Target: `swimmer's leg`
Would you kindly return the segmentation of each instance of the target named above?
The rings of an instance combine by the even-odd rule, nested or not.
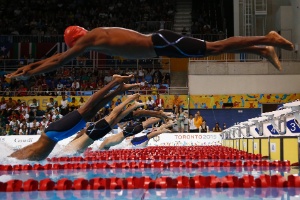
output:
[[[81,152],[85,150],[88,146],[94,143],[94,141],[99,139],[103,137],[109,132],[111,131],[117,121],[116,120],[122,113],[123,108],[129,103],[135,99],[139,98],[139,94],[135,94],[133,95],[129,95],[126,99],[126,100],[116,107],[113,110],[108,116],[102,119],[101,119],[94,124],[88,127],[84,134],[79,138],[75,140],[68,144],[64,151],[65,152]],[[131,111],[137,107],[132,107],[130,111]]]
[[[275,51],[274,47],[270,46],[251,46],[253,47],[249,47],[233,51],[231,52],[234,53],[249,53],[258,55],[263,57],[267,59],[277,70],[282,71],[282,67],[280,62]]]
[[[103,149],[107,150],[112,146],[114,146],[122,142],[125,138],[123,134],[123,132],[120,132],[107,138],[103,141],[99,147],[99,150],[103,150]]]
[[[127,82],[132,76],[124,76],[114,75],[113,78],[113,80],[106,85],[91,96],[85,104],[78,109],[78,111],[86,122],[87,122],[93,117],[94,117],[97,112],[108,103],[107,99],[103,98],[104,97],[109,93],[111,89],[118,85],[123,84],[123,82]],[[112,94],[117,96],[118,92],[116,92]]]
[[[144,110],[143,110],[135,110],[137,111],[133,111],[133,117],[151,117],[164,118],[168,118],[170,117],[169,113],[161,111]]]
[[[273,46],[281,48],[288,50],[293,50],[294,47],[292,43],[284,38],[274,31],[271,31],[270,33],[265,36],[245,36],[231,37],[223,40],[212,42],[206,42],[206,56],[219,54],[229,52],[231,52],[243,49],[257,45],[264,45]]]

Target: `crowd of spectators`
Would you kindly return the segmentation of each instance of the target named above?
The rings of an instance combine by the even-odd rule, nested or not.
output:
[[[73,96],[70,101],[68,97],[63,92],[59,101],[54,97],[49,97],[49,101],[46,103],[46,108],[42,109],[39,103],[35,97],[29,105],[26,105],[26,102],[19,99],[15,101],[10,97],[2,97],[0,103],[0,136],[13,135],[40,135],[47,126],[51,123],[60,119],[65,115],[82,106],[85,102],[82,96],[79,101]],[[164,100],[157,93],[156,99],[154,101],[150,95],[145,103],[145,106],[141,109],[156,110],[164,110]],[[108,115],[113,109],[113,108],[121,103],[121,99],[117,99],[116,102],[112,101],[103,107],[91,121],[96,121]],[[138,99],[137,101],[142,102]]]
[[[169,71],[162,72],[162,70],[157,68],[150,68],[144,69],[141,65],[137,68],[126,68],[122,69],[118,68],[115,69],[111,68],[107,70],[96,70],[92,68],[61,68],[54,72],[48,73],[43,75],[32,77],[28,80],[24,81],[18,80],[13,80],[5,78],[3,74],[0,79],[0,84],[1,88],[0,95],[5,96],[59,96],[63,93],[73,96],[90,95],[95,91],[101,88],[106,84],[111,81],[114,74],[127,75],[132,74],[134,75],[130,82],[131,83],[139,83],[141,87],[129,92],[139,92],[142,94],[150,94],[155,95],[158,93],[167,93],[170,82],[170,75]]]
[[[75,24],[90,29],[97,27],[114,26],[129,28],[134,30],[143,29],[143,25],[137,22],[144,21],[173,21],[175,12],[175,1],[169,0],[162,1],[158,0],[129,0],[125,2],[120,0],[91,0],[87,1],[81,0],[66,0],[62,1],[56,0],[47,0],[43,1],[35,0],[17,0],[2,0],[0,7],[0,33],[3,35],[7,34],[20,35],[53,35],[62,34],[66,26]]]
[[[223,17],[224,12],[223,8],[221,4],[222,0],[211,1],[209,0],[203,0],[201,1],[193,0],[192,19],[191,34],[195,36],[199,35],[199,38],[201,38],[205,40],[212,41],[223,39],[225,39],[225,34],[226,27],[224,27],[224,15]]]

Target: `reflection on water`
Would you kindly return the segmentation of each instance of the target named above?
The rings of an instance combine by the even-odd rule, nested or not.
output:
[[[4,193],[0,193],[0,199],[17,199],[19,200],[24,199],[28,200],[39,199],[85,199],[131,199],[149,199],[153,200],[164,199],[179,199],[177,200],[204,199],[210,200],[212,199],[225,200],[232,199],[236,200],[241,199],[261,200],[270,199],[298,199],[300,192],[300,188],[236,188],[232,189],[224,188],[219,189],[151,189],[147,190],[143,189],[127,190],[99,190],[83,191],[79,190],[63,191],[52,191],[30,192],[22,192]]]

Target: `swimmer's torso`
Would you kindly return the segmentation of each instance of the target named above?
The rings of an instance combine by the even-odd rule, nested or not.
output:
[[[90,35],[89,39],[94,38],[93,44],[88,49],[99,51],[109,55],[120,56],[126,58],[133,58],[131,59],[140,58],[148,58],[157,57],[157,56],[154,50],[152,42],[151,35],[146,35],[130,30],[116,27],[110,28],[101,27],[92,30],[87,34]],[[113,46],[115,48],[110,48]]]

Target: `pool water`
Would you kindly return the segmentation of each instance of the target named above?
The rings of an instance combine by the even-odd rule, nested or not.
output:
[[[148,177],[153,180],[157,180],[161,177],[169,177],[173,179],[182,176],[190,177],[203,176],[214,176],[221,178],[228,176],[234,176],[240,178],[246,175],[250,175],[257,178],[263,175],[279,175],[286,179],[290,175],[295,175],[299,176],[299,168],[291,166],[244,166],[244,161],[242,161],[242,165],[238,167],[222,167],[218,166],[204,167],[163,167],[157,168],[153,167],[149,168],[132,168],[128,167],[122,168],[113,168],[113,164],[122,162],[129,163],[136,162],[151,163],[158,161],[165,163],[170,163],[176,160],[165,160],[161,159],[157,160],[130,160],[126,159],[112,160],[99,160],[95,159],[94,161],[82,161],[81,163],[93,164],[94,163],[106,163],[111,166],[106,168],[92,169],[75,169],[25,170],[0,170],[0,182],[4,183],[11,180],[20,180],[24,182],[30,179],[40,181],[49,178],[55,182],[64,178],[73,181],[82,178],[88,180],[96,178],[109,178]],[[159,189],[158,187],[155,189],[110,189],[88,190],[62,190],[22,192],[0,192],[0,199],[6,199],[19,200],[24,199],[28,200],[41,199],[138,199],[208,199],[216,199],[220,200],[225,199],[287,199],[291,200],[296,199],[300,199],[300,188],[292,187],[282,187],[276,188],[274,187],[260,188],[167,188]],[[63,165],[69,163],[78,163],[78,161],[65,161],[58,159],[55,162],[50,160],[46,161],[38,162],[19,161],[3,157],[1,163],[13,165],[19,164],[24,165],[28,164],[33,165],[39,163],[42,165],[55,163]],[[117,155],[121,153],[131,155],[138,152],[141,156],[144,150],[129,150],[127,151],[109,151],[103,152],[105,158],[109,158],[113,155]],[[197,147],[193,147],[193,152],[189,149],[181,147],[169,147],[173,152],[175,148],[179,155],[184,149],[186,153],[199,152]],[[214,162],[214,159],[177,159],[176,161],[184,162],[189,161],[195,163],[199,161],[210,162]],[[168,153],[168,147],[165,147],[163,153],[154,148],[147,149],[145,154],[152,150],[158,156]],[[218,159],[217,161],[221,162],[226,161],[235,162],[238,160],[230,159]],[[101,158],[102,152],[97,152],[98,158]],[[223,147],[215,147],[219,150]],[[208,148],[207,153],[211,153]],[[223,148],[227,151],[229,149]]]

